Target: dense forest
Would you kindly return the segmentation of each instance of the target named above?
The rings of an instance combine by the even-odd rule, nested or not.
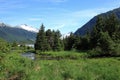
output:
[[[45,26],[42,24],[36,38],[35,46],[35,50],[38,51],[44,52],[45,51],[64,51],[62,50],[69,51],[73,50],[80,51],[84,51],[88,53],[89,55],[94,56],[100,56],[98,57],[107,56],[119,56],[120,54],[120,22],[114,14],[111,14],[106,18],[99,16],[98,17],[97,22],[96,20],[96,25],[94,26],[92,31],[90,33],[88,29],[88,31],[87,34],[83,36],[77,35],[75,35],[71,32],[70,36],[67,36],[63,38],[61,38],[61,34],[59,30],[56,31],[54,30],[49,29],[45,31]],[[11,44],[1,39],[0,42],[0,51],[4,52],[10,50],[11,46],[15,43]]]
[[[60,40],[61,34],[59,30],[55,31],[53,30],[52,32],[49,28],[46,32],[44,29],[45,28],[43,24],[42,24],[40,29],[37,35],[35,46],[35,50],[46,51],[51,51],[49,50],[58,51],[63,50],[63,44],[61,38]]]
[[[59,30],[55,31],[53,30],[52,32],[50,29],[46,31],[43,29],[45,28],[43,24],[42,24],[38,34],[37,33],[37,37],[35,45],[35,50],[46,51],[53,51],[68,50],[66,51],[72,50],[83,51],[87,51],[89,55],[94,57],[111,56],[119,56],[120,54],[120,22],[114,14],[111,14],[106,18],[99,16],[96,22],[96,24],[91,32],[88,30],[87,34],[83,36],[77,35],[75,35],[71,32],[70,36],[66,36],[65,38],[61,39],[61,34]]]

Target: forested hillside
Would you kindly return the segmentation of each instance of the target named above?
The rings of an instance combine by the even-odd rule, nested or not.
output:
[[[94,17],[88,22],[76,31],[75,32],[74,34],[77,35],[84,35],[88,32],[90,31],[91,32],[96,23],[98,17],[100,16],[105,18],[109,17],[109,15],[113,13],[114,14],[115,14],[119,21],[120,19],[120,8],[116,8],[116,9],[109,11],[105,13],[100,14]]]
[[[92,31],[91,32],[87,32],[84,36],[75,35],[71,34],[67,39],[66,37],[67,42],[66,40],[67,49],[69,50],[73,48],[77,49],[78,50],[85,50],[85,51],[87,50],[88,51],[89,49],[90,55],[95,56],[99,56],[97,57],[104,56],[120,56],[120,22],[118,17],[113,13],[111,14],[107,17],[108,18],[102,16],[98,16],[98,18],[97,18],[95,26],[94,26]]]

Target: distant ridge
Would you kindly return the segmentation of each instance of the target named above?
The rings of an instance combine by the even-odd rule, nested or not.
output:
[[[77,35],[85,35],[87,31],[91,31],[95,25],[96,23],[97,17],[100,16],[106,17],[112,13],[114,13],[118,18],[120,21],[120,8],[116,8],[116,9],[109,11],[105,13],[100,14],[94,17],[88,22],[76,31],[75,32],[74,34]]]
[[[29,31],[21,28],[13,27],[10,26],[3,23],[0,23],[0,38],[4,39],[9,42],[17,41],[18,42],[22,42],[31,43],[35,42],[36,36],[36,32]]]

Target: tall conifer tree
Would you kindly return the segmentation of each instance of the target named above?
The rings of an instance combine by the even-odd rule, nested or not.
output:
[[[45,34],[45,32],[44,28],[45,28],[43,24],[42,24],[40,29],[37,35],[35,46],[35,50],[45,51],[48,50],[47,41]]]

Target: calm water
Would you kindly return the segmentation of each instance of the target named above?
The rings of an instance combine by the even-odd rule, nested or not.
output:
[[[35,59],[35,53],[27,52],[28,53],[23,53],[22,56],[25,57],[29,58],[33,60]]]

